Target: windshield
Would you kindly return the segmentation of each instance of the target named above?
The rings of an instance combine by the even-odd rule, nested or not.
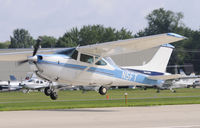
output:
[[[28,80],[28,82],[33,82],[33,80]]]

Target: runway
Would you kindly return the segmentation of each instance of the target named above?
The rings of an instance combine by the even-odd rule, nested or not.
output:
[[[19,128],[200,128],[200,105],[173,105],[169,106],[161,106],[143,107],[139,107],[103,108],[74,109],[56,110],[49,110],[27,111],[20,111],[0,112],[0,127],[3,128],[14,128],[12,127]]]

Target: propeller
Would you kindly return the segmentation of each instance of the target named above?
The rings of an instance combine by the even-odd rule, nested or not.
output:
[[[19,66],[30,61],[31,60],[33,60],[33,63],[36,64],[34,61],[35,60],[37,59],[35,55],[36,55],[40,45],[41,39],[40,37],[39,37],[36,42],[35,46],[34,47],[33,53],[31,57],[28,57],[28,59],[20,61],[18,61],[18,64]]]
[[[33,55],[31,56],[35,56],[39,48],[41,40],[40,36],[37,40],[36,45],[34,47]]]

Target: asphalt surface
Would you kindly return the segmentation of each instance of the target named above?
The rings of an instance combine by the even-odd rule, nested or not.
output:
[[[172,105],[170,106],[159,106],[145,107],[141,107],[105,108],[99,108],[77,109],[51,110],[27,111],[18,111],[0,112],[0,127],[3,128],[200,128],[200,105]]]

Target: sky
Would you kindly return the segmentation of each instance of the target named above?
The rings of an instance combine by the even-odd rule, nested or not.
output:
[[[145,18],[151,11],[155,9],[162,8],[176,12],[182,12],[184,15],[183,23],[194,30],[199,30],[200,26],[200,6],[200,0],[0,0],[0,42],[10,40],[10,38],[13,34],[13,30],[19,28],[23,28],[29,31],[30,35],[36,38],[43,35],[53,36],[57,38],[61,37],[67,31],[74,27],[80,28],[84,25],[102,24],[106,27],[113,27],[117,29],[121,29],[123,27],[133,32],[134,34],[143,29],[147,26],[147,21]]]

